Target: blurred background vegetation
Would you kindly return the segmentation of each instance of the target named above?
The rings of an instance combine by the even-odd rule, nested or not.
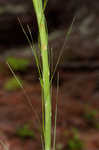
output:
[[[76,16],[76,19],[73,28],[72,34],[70,37],[69,43],[67,47],[68,47],[66,51],[66,55],[64,55],[65,59],[65,61],[70,59],[71,60],[80,60],[84,59],[88,61],[89,60],[97,59],[98,57],[97,52],[98,54],[99,40],[99,32],[98,28],[99,24],[99,1],[97,0],[91,1],[93,0],[75,0],[77,1],[71,0],[49,0],[48,3],[47,7],[45,12],[47,20],[49,34],[49,38],[51,42],[51,47],[56,50],[57,48],[57,52],[59,51],[62,46],[64,39],[66,35],[66,32],[70,25],[72,21],[74,16]],[[32,0],[0,0],[0,52],[1,56],[7,52],[10,54],[10,50],[20,53],[23,48],[20,48],[28,44],[26,38],[23,33],[17,18],[19,18],[24,28],[28,35],[29,35],[27,27],[27,23],[28,24],[30,28],[35,42],[37,41],[37,37],[38,33],[36,19],[33,8],[32,4]],[[22,53],[24,52],[23,50]]]

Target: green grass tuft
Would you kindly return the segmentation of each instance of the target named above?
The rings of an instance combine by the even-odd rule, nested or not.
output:
[[[9,65],[10,65],[14,72],[15,71],[25,71],[29,65],[30,63],[31,62],[27,59],[19,58],[12,57],[8,57],[7,60],[6,60]]]
[[[33,130],[32,131],[26,123],[24,126],[16,130],[16,135],[21,138],[23,139],[28,138],[35,138],[35,136]]]
[[[90,111],[86,111],[84,115],[84,118],[87,120],[91,121],[95,119],[97,114],[97,111],[96,110],[92,110]]]
[[[68,149],[71,150],[82,150],[83,144],[81,140],[79,139],[74,139],[76,138],[69,140],[68,145]]]
[[[5,82],[4,87],[4,89],[8,91],[14,91],[21,88],[19,84],[15,78],[16,77],[13,77],[9,79]],[[22,84],[23,84],[23,81],[18,77],[17,76],[18,81]]]
[[[99,129],[99,120],[97,119],[98,111],[94,109],[92,110],[86,110],[84,114],[84,118],[86,121],[89,126],[90,124],[90,127],[92,127],[96,129]]]
[[[69,150],[82,150],[84,146],[84,145],[83,141],[79,138],[78,134],[78,130],[74,128],[72,131],[73,132],[72,135],[68,141],[67,145],[68,149]]]

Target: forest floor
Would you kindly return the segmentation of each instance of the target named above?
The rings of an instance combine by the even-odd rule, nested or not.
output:
[[[53,109],[53,114],[52,118],[53,122],[53,128],[54,126],[54,116],[56,100],[57,100],[58,111],[57,116],[56,140],[56,150],[81,150],[79,149],[87,150],[99,150],[99,91],[99,71],[86,71],[84,72],[80,70],[72,71],[67,70],[60,68],[56,70],[59,72],[59,84],[58,97],[57,94],[57,72],[53,81],[52,103]],[[42,149],[41,134],[40,130],[41,124],[41,120],[42,116],[41,114],[42,110],[41,97],[41,89],[38,76],[34,68],[30,67],[24,72],[16,72],[16,75],[20,76],[24,82],[24,89],[18,89],[14,91],[8,91],[4,89],[4,84],[12,75],[9,70],[6,69],[0,73],[0,144],[0,150],[4,150],[6,147],[10,150],[37,150]],[[29,132],[33,132],[33,136],[25,135],[21,135],[21,131],[27,132],[24,128],[28,128]],[[52,131],[52,143],[53,141],[53,129]],[[29,99],[26,98],[29,97]]]

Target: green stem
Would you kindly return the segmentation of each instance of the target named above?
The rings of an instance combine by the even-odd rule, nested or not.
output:
[[[48,56],[48,37],[46,27],[46,22],[44,14],[43,3],[42,5],[42,0],[32,0],[33,2],[34,8],[36,13],[38,25],[39,31],[40,40],[41,50],[42,62],[43,72],[42,70],[43,74],[42,73],[43,77],[43,92],[44,98],[45,114],[45,125],[44,134],[45,146],[45,150],[51,150],[51,103],[50,86],[50,76]]]

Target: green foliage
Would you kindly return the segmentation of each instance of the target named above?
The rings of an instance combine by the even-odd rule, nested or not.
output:
[[[82,150],[83,146],[83,143],[80,139],[78,135],[77,130],[74,129],[73,131],[73,135],[72,136],[69,140],[67,144],[68,149],[71,150]]]
[[[5,82],[4,87],[4,89],[8,91],[13,91],[18,89],[21,88],[20,85],[21,84],[22,86],[23,82],[18,76],[16,81],[15,77],[13,77],[9,79]],[[20,83],[20,84],[19,85],[19,83]]]
[[[97,112],[96,110],[92,110],[90,111],[86,111],[84,115],[84,118],[90,121],[94,120],[96,118]]]
[[[21,138],[23,139],[28,138],[35,138],[35,136],[33,130],[32,131],[26,123],[24,126],[16,130],[16,135]]]
[[[97,110],[93,109],[95,110],[86,110],[84,114],[84,117],[87,122],[90,126],[95,128],[98,129],[99,129],[99,123],[97,119],[97,114],[98,114]]]
[[[31,62],[27,59],[20,58],[8,57],[6,61],[7,61],[7,62],[11,67],[13,70],[14,71],[25,71],[29,65],[30,63]]]
[[[68,146],[69,150],[81,150],[83,145],[81,141],[82,140],[76,139],[71,139],[70,141],[69,139]]]
[[[7,74],[7,69],[5,63],[0,61],[0,73],[3,74]]]

